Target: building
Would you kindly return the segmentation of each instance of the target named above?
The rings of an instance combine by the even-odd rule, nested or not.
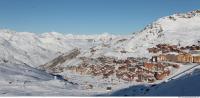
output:
[[[154,76],[156,79],[157,80],[161,80],[165,78],[167,76],[162,73],[160,73],[156,72]]]
[[[167,54],[166,57],[166,61],[175,62],[177,61],[177,58],[175,54]]]
[[[200,56],[193,56],[193,63],[200,63]]]
[[[153,70],[153,69],[155,65],[156,64],[144,62],[144,67],[149,70]]]
[[[158,62],[158,57],[156,56],[151,56],[153,57],[149,60],[152,62]]]
[[[149,53],[156,53],[160,51],[160,49],[154,47],[152,48],[148,48]]]
[[[160,63],[157,63],[155,67],[155,70],[158,71],[163,71],[165,67],[166,66]]]
[[[145,70],[143,68],[143,72],[144,71],[146,70],[150,71],[157,71],[155,72],[159,71],[163,71],[164,70],[166,66],[161,63],[148,63],[146,62],[142,65],[144,65]]]
[[[167,60],[166,55],[160,54],[161,55],[157,56],[157,61],[166,61]]]
[[[192,64],[193,60],[193,56],[191,54],[187,53],[183,54],[177,54],[179,55],[171,54],[164,55],[162,54],[157,57],[158,62],[159,61],[167,61],[174,62],[183,63],[187,63],[191,62]]]
[[[136,81],[139,82],[144,82],[144,78],[145,78],[143,74],[137,74],[137,78]]]
[[[193,61],[193,56],[190,54],[178,54],[177,57],[177,62],[182,63],[192,63]]]
[[[170,72],[169,70],[163,72],[159,73],[161,72],[156,72],[154,75],[154,77],[158,80],[162,80],[167,76],[169,76]]]
[[[163,55],[165,54],[161,54],[157,57],[157,61],[167,61],[176,62],[177,61],[176,56],[175,54],[171,54]]]

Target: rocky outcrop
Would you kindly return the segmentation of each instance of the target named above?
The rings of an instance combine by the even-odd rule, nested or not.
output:
[[[64,68],[61,67],[63,66],[58,66],[64,63],[68,60],[70,60],[74,58],[80,54],[80,50],[77,48],[74,49],[68,52],[57,57],[51,61],[45,64],[40,66],[41,69],[51,72],[55,73],[56,72],[61,72]]]

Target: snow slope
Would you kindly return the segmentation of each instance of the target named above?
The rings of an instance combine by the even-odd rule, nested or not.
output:
[[[192,73],[185,75],[178,79],[170,81],[169,82],[159,86],[160,87],[154,88],[147,93],[146,95],[149,96],[198,96],[200,95],[198,89],[200,88],[200,84],[196,81],[200,81],[200,69],[197,69],[192,72]],[[170,93],[169,91],[170,89]]]
[[[162,82],[158,84],[144,85],[146,84],[130,86],[126,88],[125,88],[115,91],[106,94],[102,94],[99,96],[199,96],[200,94],[198,88],[199,90],[200,84],[198,82],[200,78],[199,76],[200,74],[200,69],[198,68],[176,79],[172,80],[168,82]]]

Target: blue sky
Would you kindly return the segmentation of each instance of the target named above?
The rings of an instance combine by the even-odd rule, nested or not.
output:
[[[193,10],[200,9],[200,0],[0,0],[0,28],[11,29],[17,31],[26,31],[39,33],[46,32],[56,31],[57,32],[77,34],[98,34],[104,32],[115,34],[130,34],[135,31],[137,31],[141,29],[147,25],[158,18],[175,13],[180,12],[185,12]]]

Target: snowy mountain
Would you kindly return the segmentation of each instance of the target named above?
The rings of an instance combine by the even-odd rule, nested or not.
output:
[[[199,95],[196,93],[186,93],[185,91],[179,92],[181,86],[186,84],[186,82],[197,84],[196,81],[199,74],[196,73],[188,78],[189,80],[181,77],[188,77],[185,73],[173,79],[177,79],[176,81],[169,79],[169,78],[179,74],[186,70],[187,71],[188,73],[192,73],[194,69],[199,68],[196,64],[182,64],[181,68],[173,73],[171,73],[172,75],[164,80],[160,81],[156,81],[153,85],[160,85],[158,89],[153,87],[147,94],[145,90],[139,91],[137,90],[140,89],[147,88],[152,85],[151,83],[141,82],[142,83],[124,81],[119,79],[114,75],[108,78],[102,78],[102,76],[94,76],[87,74],[82,74],[82,70],[79,69],[83,66],[88,73],[92,71],[89,69],[96,69],[106,70],[95,65],[107,66],[108,71],[113,68],[115,69],[119,66],[113,66],[114,59],[124,60],[128,57],[137,57],[140,59],[150,59],[153,54],[148,52],[147,49],[153,47],[158,44],[167,44],[183,46],[194,45],[200,44],[200,10],[163,17],[148,25],[142,30],[132,35],[113,35],[106,33],[99,35],[75,35],[69,34],[65,35],[60,33],[54,32],[38,34],[27,32],[17,32],[9,30],[0,30],[0,79],[2,85],[0,88],[0,94],[5,95],[105,95],[123,95],[128,92],[131,95],[155,95],[157,92],[160,95],[171,95],[163,93],[173,87],[177,87],[172,95],[182,95],[183,93],[186,95]],[[81,72],[81,74],[68,69],[69,67]],[[188,92],[192,90],[193,86],[189,87],[187,85],[184,89],[189,89]],[[129,87],[138,87],[135,92],[131,92],[136,89],[133,89]],[[105,65],[109,63],[112,67]],[[187,69],[193,68],[189,71],[187,70]],[[163,85],[167,81],[171,81]],[[113,91],[109,91],[111,87]],[[51,93],[56,90],[58,92]],[[92,65],[90,66],[85,65],[85,64]],[[61,77],[61,79],[57,78]]]
[[[144,50],[144,46],[146,48],[154,46],[157,44],[162,43],[177,45],[179,44],[182,46],[190,45],[195,44],[200,40],[200,32],[199,34],[200,28],[200,14],[199,10],[181,14],[176,14],[169,16],[164,17],[159,19],[151,24],[150,24],[147,26],[141,31],[134,34],[133,35],[131,39],[130,39],[123,45],[124,49],[130,52],[134,52],[136,55],[137,56],[149,56],[145,54],[148,54],[147,50]]]
[[[101,42],[108,41],[112,38],[116,38],[114,37],[116,36],[107,34],[97,35],[70,35],[72,34],[65,35],[58,33],[54,32],[41,34],[38,34],[26,32],[18,32],[7,30],[0,30],[0,49],[2,52],[0,53],[0,57],[1,59],[10,60],[18,60],[31,66],[32,66],[36,67],[45,63],[57,56],[70,50],[74,48],[78,48],[80,47],[84,49],[90,48],[94,42],[94,41]]]

